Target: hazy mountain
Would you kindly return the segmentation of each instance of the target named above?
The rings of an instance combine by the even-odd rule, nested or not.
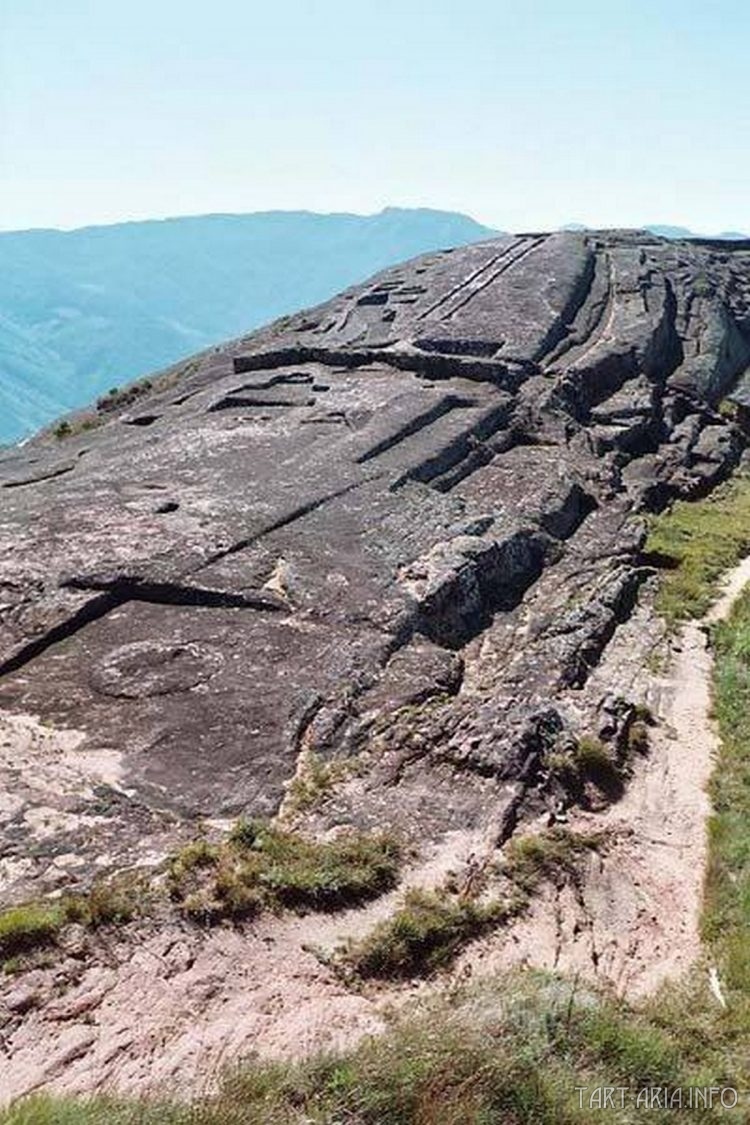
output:
[[[645,224],[639,228],[669,239],[704,238],[732,241],[746,240],[750,238],[750,234],[734,231],[725,231],[714,234],[699,233],[685,227],[666,224]],[[590,229],[586,224],[573,222],[563,225],[560,230],[571,232],[582,231]]]
[[[686,238],[709,238],[718,240],[735,241],[748,239],[750,235],[741,232],[731,231],[725,231],[713,234],[702,232],[695,232],[687,228],[676,226],[654,224],[647,225],[644,229],[667,238],[677,239]]]
[[[0,441],[9,441],[30,431],[62,411],[81,404],[111,387],[231,336],[243,333],[273,318],[314,303],[388,265],[426,251],[478,241],[496,233],[460,213],[389,208],[373,216],[287,212],[205,216],[119,224],[65,232],[46,230],[0,233]]]
[[[688,228],[673,225],[663,224],[645,224],[643,228],[652,233],[670,239],[678,239],[695,237],[699,237],[697,234]]]

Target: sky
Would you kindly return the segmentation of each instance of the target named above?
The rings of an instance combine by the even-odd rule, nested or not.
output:
[[[747,63],[750,23],[749,0],[262,0],[0,0],[0,228],[63,227],[184,214],[288,209],[371,213],[387,206],[425,206],[462,211],[500,230],[544,229],[578,221],[595,226],[630,226],[659,222],[683,225],[697,231],[750,230],[750,71]]]

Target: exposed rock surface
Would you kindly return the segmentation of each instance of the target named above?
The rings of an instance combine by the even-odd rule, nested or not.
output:
[[[627,231],[506,237],[405,263],[323,305],[208,353],[145,391],[105,404],[101,426],[60,439],[48,434],[0,460],[0,707],[67,730],[66,761],[117,758],[116,782],[48,796],[55,812],[41,847],[30,817],[35,779],[21,777],[2,824],[8,896],[24,895],[30,879],[59,886],[59,857],[74,854],[102,864],[138,861],[170,820],[276,812],[303,750],[330,757],[366,752],[366,769],[326,799],[324,823],[393,824],[422,838],[481,823],[503,838],[528,803],[540,805],[541,753],[567,734],[603,730],[612,699],[581,692],[620,623],[629,616],[649,567],[642,555],[644,512],[710,488],[737,464],[745,444],[742,430],[716,409],[724,396],[742,393],[750,359],[750,244],[679,243]]]

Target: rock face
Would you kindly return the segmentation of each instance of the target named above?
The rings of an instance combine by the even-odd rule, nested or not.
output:
[[[421,834],[488,820],[505,835],[538,785],[541,754],[568,732],[618,730],[624,720],[612,695],[593,701],[582,689],[615,631],[631,612],[650,561],[642,556],[644,512],[708,490],[738,463],[746,439],[718,404],[733,393],[742,402],[750,360],[750,243],[673,242],[631,231],[509,236],[408,262],[314,309],[201,356],[130,394],[101,403],[97,426],[39,438],[0,461],[0,707],[81,733],[80,752],[122,755],[112,850],[134,848],[160,818],[275,813],[303,750],[326,759],[365,753],[359,775],[326,800],[329,822],[392,823]],[[57,852],[87,851],[91,826],[60,829]],[[17,810],[5,820],[7,852],[23,853],[26,822]]]

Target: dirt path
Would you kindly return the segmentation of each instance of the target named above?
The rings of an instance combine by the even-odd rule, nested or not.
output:
[[[365,909],[326,916],[264,918],[242,930],[221,928],[208,933],[176,926],[156,932],[113,932],[103,937],[94,959],[82,956],[81,940],[73,935],[54,963],[0,983],[0,1102],[40,1088],[77,1092],[111,1088],[134,1092],[170,1088],[183,1097],[205,1089],[224,1062],[254,1052],[270,1057],[296,1057],[314,1049],[350,1046],[358,1037],[383,1029],[387,1007],[415,993],[416,989],[350,990],[318,954],[331,951],[342,938],[361,935],[393,909],[396,894],[384,897]],[[688,624],[674,648],[669,670],[656,679],[642,664],[644,630],[654,626],[646,606],[618,631],[587,691],[618,683],[629,698],[647,698],[657,716],[649,755],[641,760],[623,799],[602,814],[575,814],[568,826],[580,831],[606,831],[610,843],[602,855],[593,854],[580,887],[540,893],[528,915],[516,925],[472,946],[456,965],[455,975],[487,973],[519,962],[606,979],[628,994],[647,991],[688,967],[699,954],[698,915],[705,858],[706,785],[718,739],[709,717],[711,658],[702,623]],[[469,832],[455,832],[427,852],[408,878],[409,884],[436,885],[485,844]],[[750,576],[750,558],[735,569],[708,620],[723,617]],[[21,723],[25,755],[33,754],[34,739]],[[45,731],[31,731],[43,751],[47,744]],[[44,751],[49,770],[55,756]],[[70,760],[60,749],[61,767]]]
[[[529,912],[511,930],[473,946],[460,961],[458,971],[489,972],[521,963],[610,981],[620,993],[632,996],[650,992],[666,979],[682,973],[700,957],[699,921],[706,856],[706,819],[711,809],[706,791],[718,745],[718,735],[710,715],[711,658],[706,626],[725,617],[750,577],[750,557],[730,572],[719,599],[702,621],[687,623],[671,647],[672,659],[660,677],[633,660],[633,653],[643,656],[637,640],[646,627],[648,609],[643,606],[619,632],[589,685],[594,694],[617,682],[626,698],[648,700],[658,722],[651,728],[649,754],[640,760],[622,798],[603,813],[571,815],[566,826],[575,832],[607,834],[607,847],[590,857],[579,887],[543,888]]]

